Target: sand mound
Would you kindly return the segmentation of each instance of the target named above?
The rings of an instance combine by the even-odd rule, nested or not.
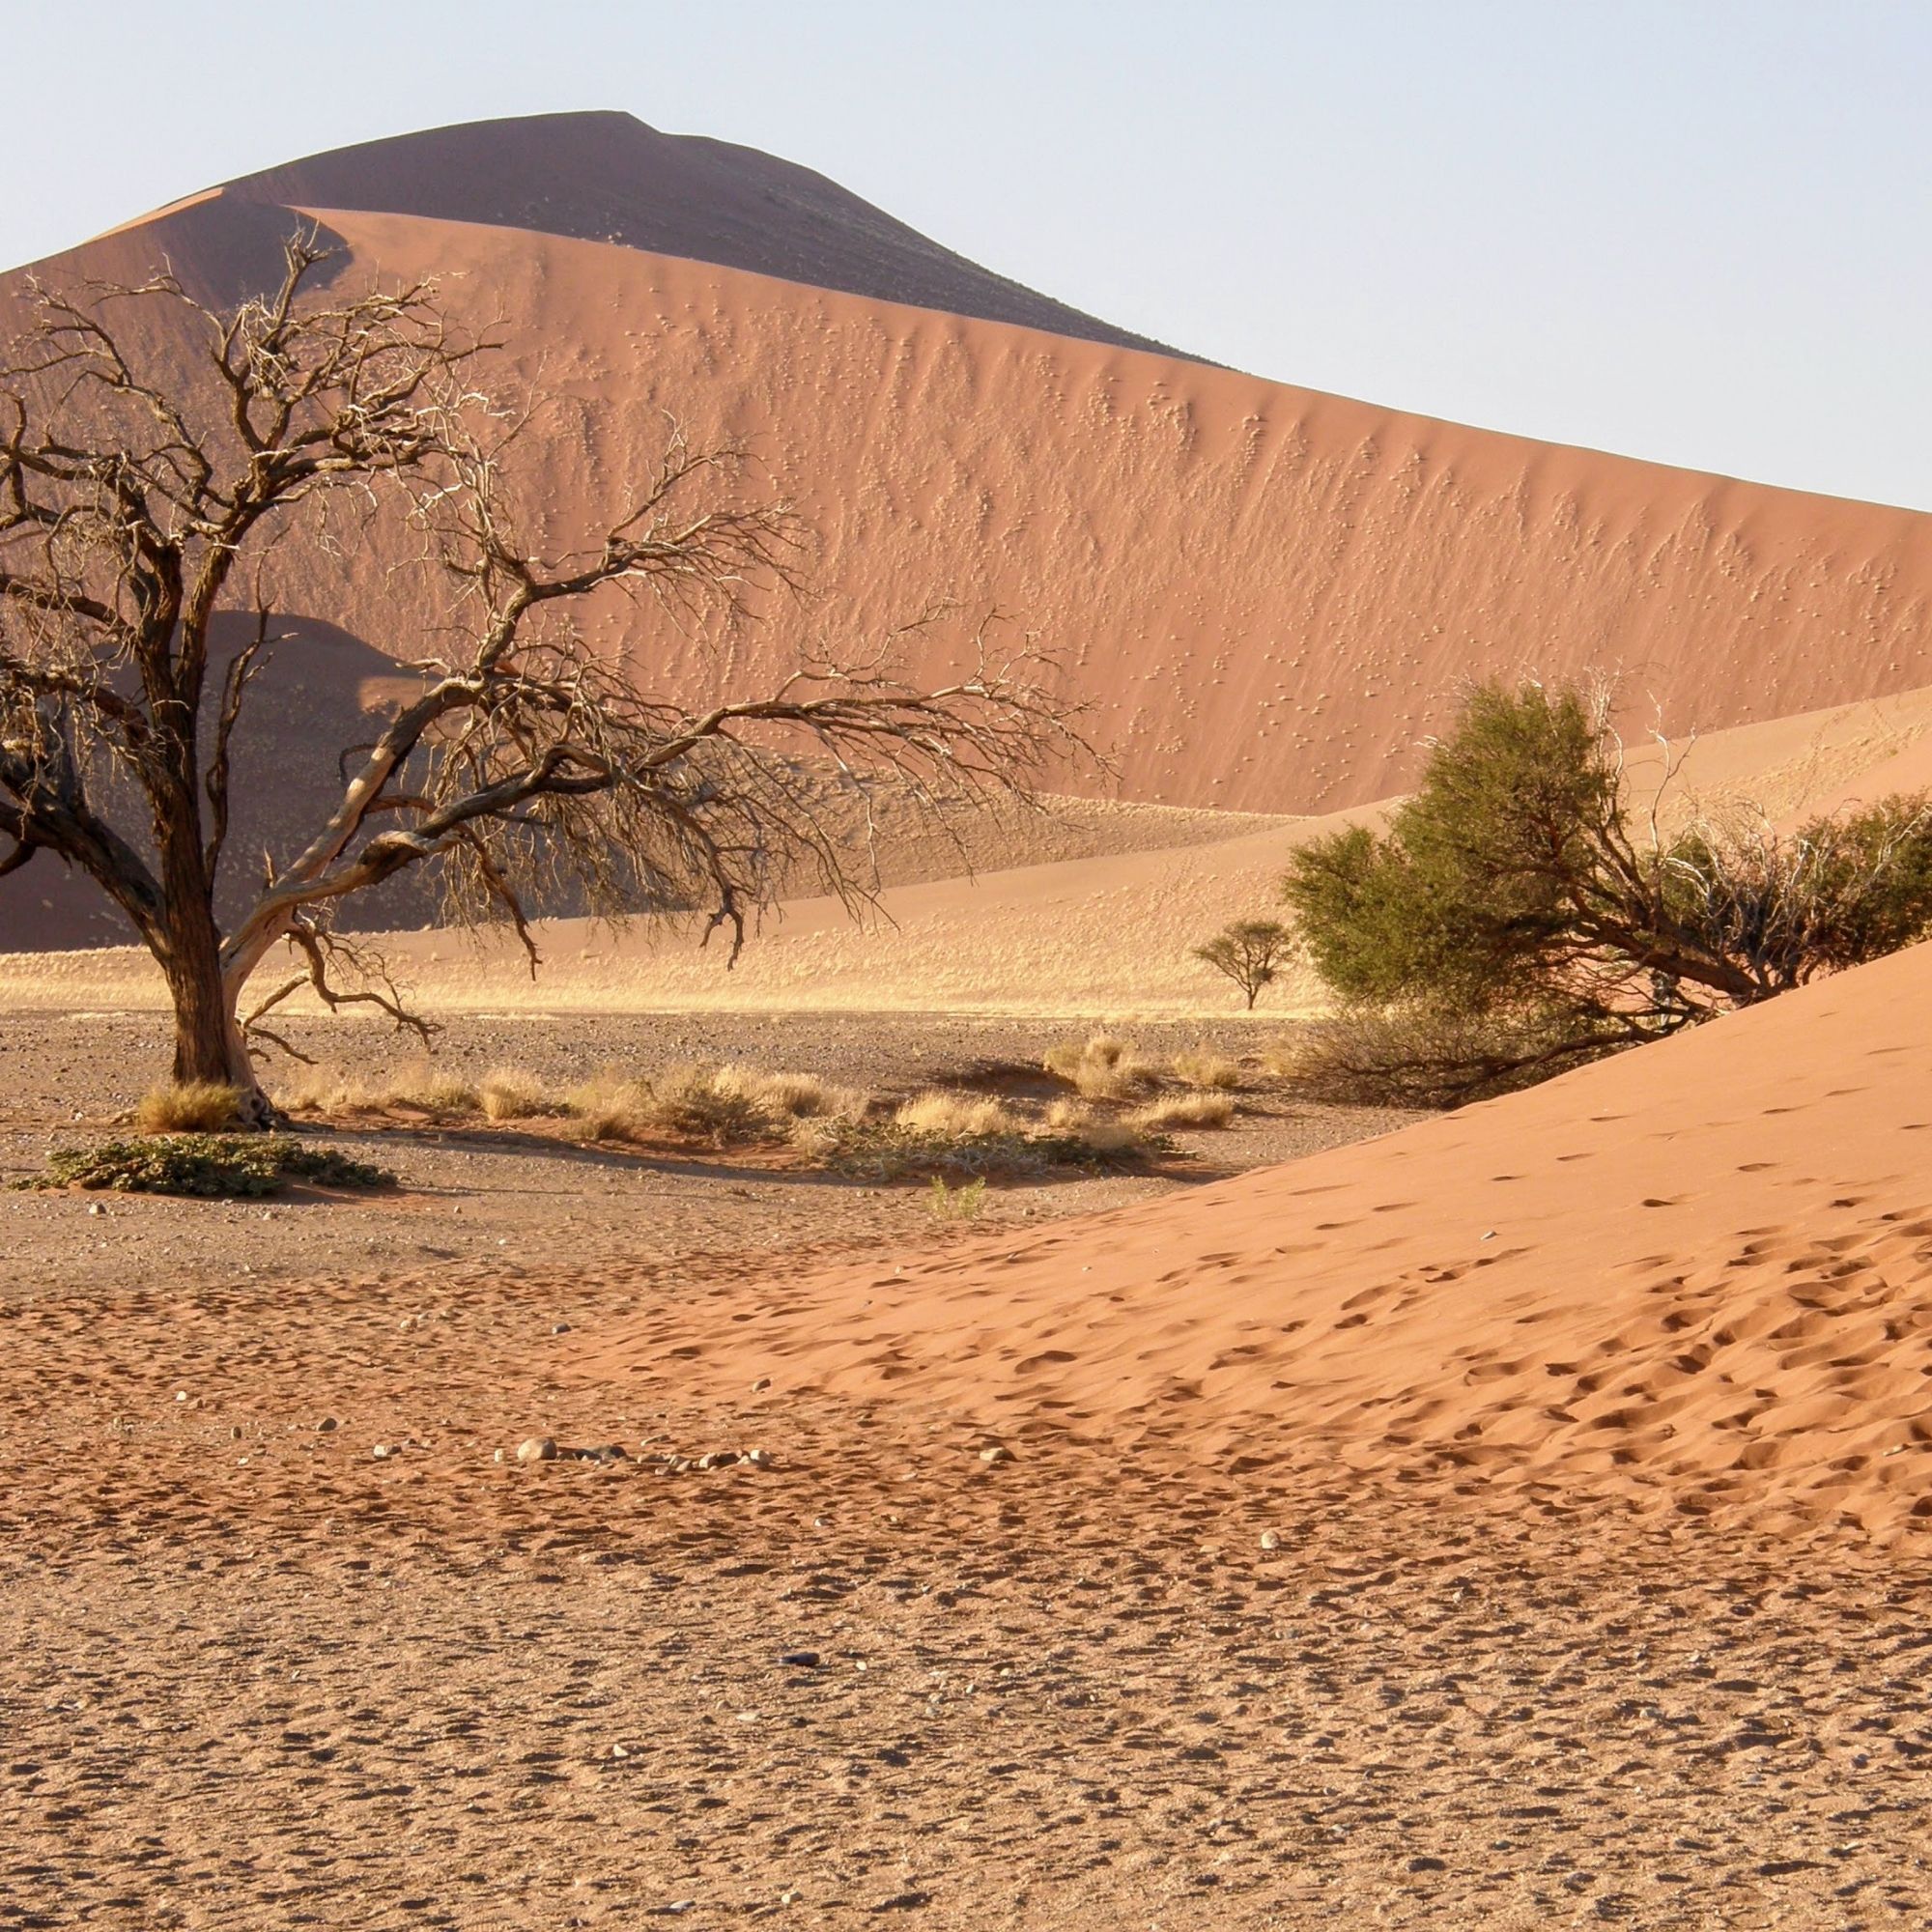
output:
[[[767,1283],[748,1310],[676,1303],[584,1344],[576,1372],[608,1379],[679,1351],[693,1377],[916,1403],[975,1417],[1013,1439],[1058,1427],[1254,1473],[1332,1467],[1423,1492],[1613,1500],[1638,1509],[1788,1525],[1830,1522],[1887,1539],[1923,1533],[1932,1515],[1932,1192],[1917,1132],[1932,1130],[1932,948],[1919,948],[1816,988],[1511,1098],[1173,1199],[1065,1224],[1017,1243],[1009,1232],[948,1255]]]

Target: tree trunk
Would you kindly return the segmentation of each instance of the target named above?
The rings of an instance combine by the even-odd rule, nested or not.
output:
[[[186,835],[165,838],[160,856],[165,907],[161,962],[171,994],[175,1023],[173,1079],[177,1084],[207,1083],[234,1087],[239,1094],[238,1125],[254,1130],[275,1125],[277,1117],[261,1087],[238,1021],[235,997],[224,984],[212,892],[204,870],[196,827]]]
[[[246,1128],[266,1128],[276,1123],[276,1115],[263,1091],[220,971],[212,920],[205,923],[205,934],[182,931],[182,925],[201,923],[179,918],[171,923],[170,957],[163,963],[174,1006],[175,1048],[172,1078],[177,1084],[207,1083],[231,1086],[239,1092],[238,1123]]]

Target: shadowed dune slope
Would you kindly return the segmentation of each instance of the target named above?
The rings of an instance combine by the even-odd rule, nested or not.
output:
[[[1069,307],[965,259],[812,170],[752,148],[704,137],[666,134],[622,112],[579,112],[489,121],[418,131],[317,155],[228,183],[219,191],[226,199],[283,207],[326,207],[418,215],[609,242],[896,302],[1173,355],[1164,346]]]
[[[1011,1435],[1056,1426],[1262,1472],[1325,1465],[1428,1491],[1520,1492],[1525,1502],[1597,1500],[1780,1525],[1839,1524],[1886,1538],[1932,1536],[1932,1182],[1921,1134],[1932,1137],[1932,948],[1922,947],[1688,1036],[1375,1141],[1020,1238],[1008,1232],[946,1253],[766,1284],[753,1313],[678,1304],[583,1343],[577,1371],[605,1378],[683,1350],[693,1375],[742,1387],[753,1378],[964,1411]]]

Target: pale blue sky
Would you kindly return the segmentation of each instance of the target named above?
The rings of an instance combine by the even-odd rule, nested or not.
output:
[[[1932,3],[1916,0],[1194,0],[874,5],[870,0],[335,0],[301,8],[0,1],[8,84],[8,167],[0,182],[0,263],[31,260],[182,193],[305,153],[437,123],[575,108],[620,108],[667,129],[741,140],[818,169],[962,253],[1110,320],[1260,374],[1464,421],[1803,487],[1932,508]]]

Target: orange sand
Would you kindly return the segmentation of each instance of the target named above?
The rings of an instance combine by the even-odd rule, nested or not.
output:
[[[719,1387],[771,1374],[779,1385],[963,1412],[1017,1438],[1062,1427],[1138,1449],[1205,1457],[1234,1471],[1340,1466],[1414,1492],[1596,1493],[1646,1510],[1747,1519],[1770,1527],[1830,1522],[1887,1539],[1921,1536],[1932,1512],[1932,1199],[1915,1131],[1932,1131],[1932,948],[1921,947],[1830,983],[1510,1098],[1168,1200],[1059,1225],[1019,1242],[1008,1232],[954,1254],[757,1284],[730,1313],[675,1305],[584,1343],[578,1372],[611,1378],[680,1350]]]

